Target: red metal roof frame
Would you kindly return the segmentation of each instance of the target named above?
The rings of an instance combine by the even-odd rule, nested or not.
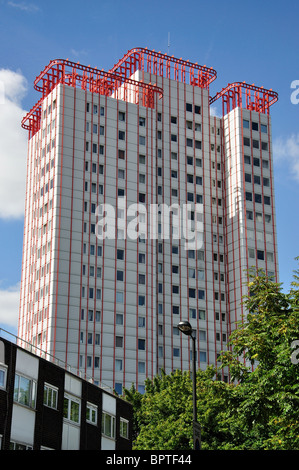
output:
[[[154,97],[156,93],[161,98],[163,94],[162,88],[158,87],[154,84],[136,81],[118,74],[101,70],[69,61],[68,59],[57,59],[51,61],[37,77],[34,82],[34,89],[42,93],[42,97],[27,115],[22,119],[22,127],[30,131],[30,137],[36,133],[40,128],[41,106],[42,100],[59,84],[64,84],[74,87],[80,87],[81,89],[107,96],[113,96],[118,97],[119,91],[122,87],[121,96],[124,100],[128,99],[128,95],[134,93],[134,100],[144,106],[154,108]]]
[[[219,92],[213,97],[210,98],[210,105],[220,98],[222,97],[222,108],[223,116],[228,113],[233,109],[237,107],[242,107],[251,110],[266,114],[269,114],[269,109],[271,105],[278,101],[278,93],[273,91],[272,89],[269,90],[262,87],[258,87],[253,84],[251,85],[244,82],[235,82],[228,85]]]
[[[172,56],[144,48],[135,48],[128,51],[113,67],[109,72],[116,72],[128,78],[131,75],[138,70],[169,78],[186,83],[187,76],[189,75],[189,84],[208,89],[211,82],[215,80],[217,76],[217,72],[212,68],[200,65],[196,63],[192,63],[187,60],[179,59]]]

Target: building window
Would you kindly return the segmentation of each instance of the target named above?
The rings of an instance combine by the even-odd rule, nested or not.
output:
[[[264,204],[266,205],[270,205],[270,197],[268,196],[264,196]]]
[[[91,424],[96,425],[97,425],[97,422],[98,410],[97,406],[90,403],[87,403],[86,408],[86,421]]]
[[[192,104],[190,103],[186,103],[186,111],[191,112],[192,112]]]
[[[259,167],[260,166],[260,162],[259,158],[253,158],[253,165]]]
[[[262,195],[258,194],[253,195],[255,196],[255,202],[257,203],[261,203],[262,201],[261,196]]]
[[[44,405],[54,409],[57,409],[58,391],[58,389],[46,383],[44,385]]]
[[[107,413],[103,412],[102,417],[102,434],[107,437],[115,439],[115,416],[113,416]]]
[[[204,351],[200,351],[200,362],[207,362],[206,352]]]
[[[180,352],[179,348],[173,348],[173,357],[180,357]]]
[[[125,112],[119,111],[119,120],[123,122],[125,121]]]
[[[32,446],[29,445],[11,441],[9,445],[9,450],[32,450]]]
[[[114,386],[116,392],[118,395],[122,395],[123,391],[122,393],[122,383],[120,383],[116,382],[115,384],[115,388]]]
[[[205,299],[205,291],[203,290],[198,290],[198,299],[203,300]]]
[[[14,394],[14,401],[20,404],[33,408],[35,408],[36,394],[36,382],[26,377],[17,374],[15,375]]]
[[[254,175],[254,183],[256,184],[260,184],[260,176],[256,175]]]
[[[138,350],[145,350],[145,339],[138,339]]]
[[[5,389],[6,387],[7,368],[1,365],[0,368],[0,387],[1,389]]]
[[[146,122],[145,118],[140,116],[139,119],[139,124],[141,127],[145,127]]]
[[[262,147],[262,150],[268,150],[268,143],[267,142],[263,142],[261,143]]]
[[[172,309],[172,313],[175,314],[179,314],[179,306],[173,305]]]
[[[120,418],[120,437],[127,439],[129,439],[129,421],[121,417]]]
[[[203,310],[199,309],[198,312],[198,316],[199,320],[205,320],[205,310]]]
[[[64,398],[63,417],[69,421],[78,424],[80,423],[80,400],[77,398],[73,397],[69,395],[65,395]]]
[[[140,263],[144,264],[145,262],[145,254],[143,253],[139,253],[139,263]]]
[[[261,124],[261,132],[263,133],[267,133],[267,125]]]
[[[118,150],[118,155],[119,159],[125,159],[125,151],[121,149]]]

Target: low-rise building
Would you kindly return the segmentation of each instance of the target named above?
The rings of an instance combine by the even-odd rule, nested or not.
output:
[[[103,388],[44,358],[40,355],[29,351],[6,339],[1,337],[0,342],[0,449],[34,450],[129,450],[132,446],[132,407],[129,403]]]

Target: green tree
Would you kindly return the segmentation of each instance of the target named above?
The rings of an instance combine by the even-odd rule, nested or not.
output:
[[[297,271],[289,293],[283,293],[281,285],[270,280],[262,272],[256,273],[250,272],[249,295],[243,298],[247,313],[231,336],[229,349],[220,356],[221,367],[229,368],[231,380],[228,384],[218,379],[218,371],[213,367],[197,372],[197,397],[198,419],[202,428],[202,449],[286,449],[299,449],[299,430],[298,409],[299,401],[298,364],[291,359],[294,342],[299,340],[299,277]],[[162,450],[177,450],[192,449],[192,382],[189,372],[176,371],[168,375],[164,374],[146,382],[145,394],[141,395],[133,388],[125,393],[125,397],[134,404],[135,416],[135,449]]]
[[[275,449],[299,449],[299,429],[298,410],[299,400],[298,365],[291,360],[293,342],[299,339],[298,276],[296,272],[290,293],[283,293],[281,285],[270,281],[263,272],[259,272],[257,276],[252,273],[249,285],[249,295],[245,298],[244,303],[248,313],[242,324],[232,333],[230,340],[233,350],[222,355],[222,364],[229,366],[233,379],[238,379],[239,385],[236,390],[238,421],[246,431],[247,439],[243,441],[252,448]]]

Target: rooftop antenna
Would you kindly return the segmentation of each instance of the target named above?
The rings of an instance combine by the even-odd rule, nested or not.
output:
[[[169,56],[170,48],[170,33],[168,33],[168,54]]]

